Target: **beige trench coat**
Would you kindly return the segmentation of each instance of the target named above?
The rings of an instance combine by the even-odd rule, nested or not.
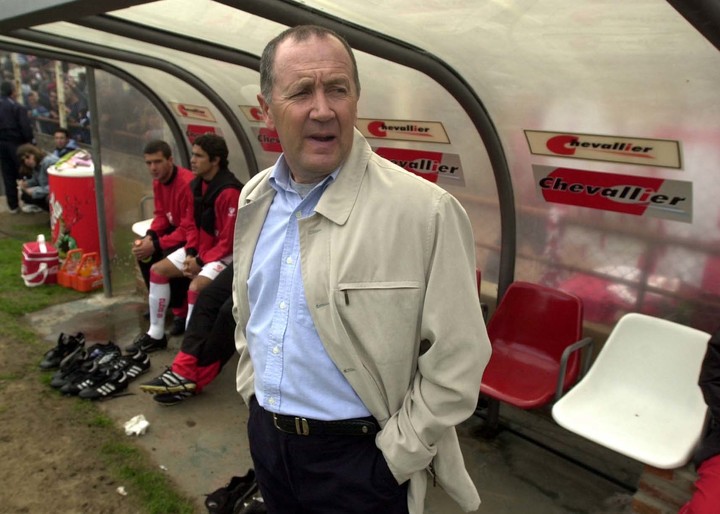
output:
[[[469,219],[460,204],[447,192],[374,154],[360,133],[355,131],[353,148],[336,179],[324,192],[314,215],[300,221],[301,268],[309,310],[325,349],[382,427],[375,440],[399,483],[411,479],[408,497],[410,514],[422,514],[429,473],[434,473],[436,481],[466,512],[479,508],[479,495],[465,468],[454,426],[471,416],[476,406],[481,376],[491,352],[476,291],[474,241]],[[244,331],[249,317],[247,282],[254,249],[275,190],[268,183],[269,168],[252,178],[242,191],[236,226],[234,257],[235,277],[233,291],[237,327],[236,344],[240,357],[237,372],[237,388],[246,404],[254,393],[253,371]]]

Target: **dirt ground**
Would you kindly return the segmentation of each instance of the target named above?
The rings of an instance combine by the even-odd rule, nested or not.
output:
[[[0,513],[77,513],[118,514],[142,512],[142,508],[133,497],[120,495],[116,490],[121,484],[114,481],[100,456],[102,446],[114,439],[113,431],[92,426],[94,416],[88,413],[78,398],[62,398],[41,380],[43,373],[37,367],[45,348],[38,345],[13,340],[4,335],[0,335]]]

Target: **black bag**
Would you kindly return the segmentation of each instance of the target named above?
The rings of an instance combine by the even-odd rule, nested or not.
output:
[[[267,509],[261,497],[256,496],[247,501],[243,505],[235,514],[263,514],[267,513]]]
[[[233,476],[227,485],[207,495],[205,505],[208,510],[209,514],[235,514],[240,509],[245,507],[244,503],[250,496],[256,492],[258,488],[254,471],[252,468],[243,477]]]

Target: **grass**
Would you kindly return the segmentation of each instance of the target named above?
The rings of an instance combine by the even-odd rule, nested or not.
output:
[[[9,226],[5,222],[0,230],[0,282],[3,286],[0,292],[0,324],[8,341],[36,346],[40,352],[42,342],[39,336],[23,322],[22,315],[54,305],[84,298],[86,294],[58,286],[26,287],[20,275],[22,243],[34,240],[39,233],[45,234],[46,240],[51,241],[47,222],[38,217],[19,216],[11,218],[18,221]],[[102,447],[99,457],[108,467],[116,480],[128,484],[138,495],[148,514],[192,514],[194,510],[193,502],[176,492],[167,476],[154,465],[146,454],[134,445],[121,442],[123,435],[118,427],[91,402],[73,402],[74,414],[81,422],[102,432],[107,443]],[[5,374],[0,377],[2,381],[24,379],[20,374]],[[49,385],[51,375],[43,374],[40,379],[44,385]],[[36,362],[29,362],[26,369],[35,370]],[[58,396],[58,402],[63,400]]]
[[[136,447],[118,442],[107,442],[101,450],[101,456],[120,480],[129,484],[140,497],[149,514],[165,514],[169,513],[186,514],[192,514],[194,509],[190,502],[180,502],[175,494],[167,477],[161,472],[148,467],[145,454]]]
[[[48,241],[50,238],[49,230],[44,228],[44,224],[23,224],[15,225],[9,229],[5,228],[0,235],[0,282],[3,286],[0,296],[0,316],[16,316],[42,309],[48,306],[80,298],[84,294],[62,287],[38,287],[28,288],[24,283],[21,277],[21,255],[23,242],[34,240],[37,234],[43,233]]]

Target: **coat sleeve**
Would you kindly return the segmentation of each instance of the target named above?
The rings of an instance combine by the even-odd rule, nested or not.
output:
[[[166,233],[169,228],[169,224],[166,215],[167,208],[165,204],[166,200],[165,195],[163,195],[160,188],[163,187],[154,179],[153,184],[154,205],[153,218],[149,230],[158,237]]]
[[[163,233],[161,233],[158,239],[158,244],[160,248],[164,250],[186,244],[187,240],[186,230],[186,226],[182,224],[182,215],[179,216],[180,220],[174,222],[178,225],[173,227],[169,222],[166,215],[162,215],[168,225]],[[173,190],[174,198],[171,199],[172,204],[172,210],[182,213],[187,212],[192,209],[193,198],[189,186],[182,186],[178,183]],[[179,180],[179,177],[175,180]]]
[[[481,376],[492,352],[483,319],[476,287],[474,240],[470,223],[464,210],[454,198],[447,194],[441,196],[436,212],[428,230],[428,239],[432,242],[431,257],[427,271],[426,291],[420,322],[421,350],[414,379],[399,411],[393,415],[378,436],[377,442],[398,482],[409,479],[412,474],[428,467],[436,452],[436,444],[450,427],[454,427],[471,416],[476,408]]]
[[[17,114],[17,118],[20,129],[24,142],[29,143],[34,142],[34,137],[29,114],[26,108],[18,104]]]
[[[57,160],[57,158],[51,158],[48,156],[41,161],[38,172],[34,176],[34,184],[36,187],[32,194],[33,198],[45,198],[49,193],[48,168],[54,164]]]
[[[720,421],[720,329],[711,338],[702,364],[699,382],[705,401],[709,408],[714,419]]]
[[[234,232],[240,192],[238,189],[230,188],[226,188],[217,197],[215,201],[215,225],[218,232],[216,241],[212,248],[204,249],[201,256],[202,260],[206,263],[220,260],[232,254],[233,250]]]

